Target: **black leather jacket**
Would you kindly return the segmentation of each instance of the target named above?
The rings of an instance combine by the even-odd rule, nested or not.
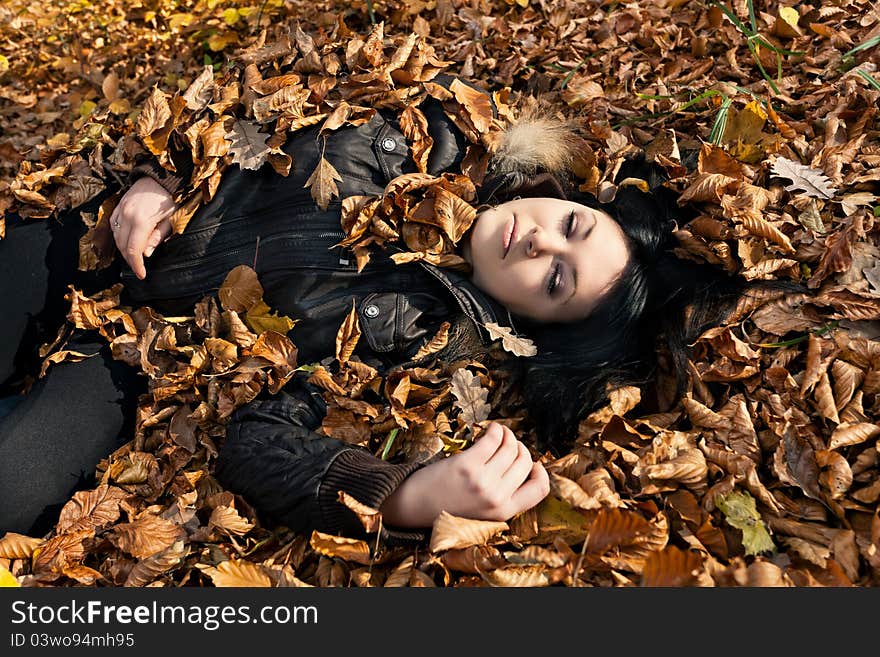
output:
[[[324,147],[315,127],[295,133],[284,149],[294,160],[289,177],[282,177],[266,166],[255,172],[234,166],[226,172],[214,198],[194,215],[184,232],[161,245],[147,263],[148,277],[141,282],[127,269],[122,276],[131,304],[150,304],[162,312],[176,313],[219,286],[230,269],[242,263],[254,268],[264,289],[264,299],[272,309],[299,321],[289,334],[298,350],[300,364],[333,356],[337,329],[355,302],[362,333],[356,355],[381,370],[407,361],[454,314],[463,313],[479,324],[499,321],[500,306],[459,273],[421,262],[397,265],[379,250],[359,274],[352,254],[332,246],[342,239],[339,198],[323,211],[315,204],[305,183],[322,153],[343,178],[338,184],[340,196],[381,194],[387,183],[396,176],[416,170],[405,139],[393,115],[379,111],[367,124],[337,130],[328,136]],[[312,529],[349,535],[363,533],[355,515],[336,499],[341,489],[375,509],[419,464],[395,464],[380,460],[364,450],[315,433],[325,412],[322,396],[301,377],[292,380],[278,396],[259,398],[233,414],[214,472],[226,488],[240,494],[262,513],[298,531]],[[428,172],[458,171],[466,143],[462,135],[445,116],[439,103],[430,99],[422,104],[434,142]],[[150,166],[139,168],[171,190],[181,180]],[[422,538],[422,532],[395,532],[389,528],[388,536]]]

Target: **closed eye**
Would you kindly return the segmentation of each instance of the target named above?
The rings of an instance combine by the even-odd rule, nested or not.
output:
[[[554,262],[551,268],[546,288],[548,296],[553,296],[561,283],[562,277],[562,268],[560,262]],[[569,238],[572,234],[577,224],[577,217],[574,209],[560,221],[560,230],[564,237]]]

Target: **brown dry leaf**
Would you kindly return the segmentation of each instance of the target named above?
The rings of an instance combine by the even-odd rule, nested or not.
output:
[[[501,340],[503,348],[507,351],[521,357],[529,357],[537,354],[537,350],[531,340],[522,336],[518,336],[513,333],[511,328],[490,322],[484,325],[492,338]]]
[[[486,133],[491,129],[493,116],[491,103],[488,97],[484,94],[463,83],[460,79],[456,78],[450,85],[449,89],[464,108],[471,122],[480,134]]]
[[[818,481],[819,473],[819,468],[814,451],[806,440],[799,436],[794,428],[790,425],[786,425],[782,438],[774,455],[774,466],[781,481],[797,486],[809,497],[818,500],[823,500]]]
[[[367,533],[373,533],[380,530],[382,520],[381,513],[377,510],[361,503],[356,499],[344,491],[339,491],[338,496],[339,502],[343,504],[355,513]]]
[[[237,510],[231,507],[222,505],[214,508],[208,521],[208,528],[216,528],[228,534],[239,536],[244,536],[254,528],[254,524],[241,516]]]
[[[172,114],[166,95],[156,86],[152,91],[147,101],[137,117],[137,133],[153,154],[160,155],[165,151],[171,128]]]
[[[339,192],[336,183],[338,181],[342,182],[342,178],[334,167],[322,156],[317,167],[305,183],[305,187],[311,188],[312,197],[321,209],[326,210],[329,205],[332,198],[338,196]]]
[[[602,504],[596,499],[592,497],[577,483],[568,478],[554,473],[550,473],[550,480],[551,494],[568,503],[574,508],[588,510],[593,510],[602,508]]]
[[[184,541],[177,541],[166,549],[135,564],[129,572],[123,585],[127,587],[141,587],[147,585],[179,564],[188,553]]]
[[[182,95],[188,109],[195,111],[202,111],[212,99],[214,90],[214,70],[212,66],[205,65],[200,75],[194,79],[190,85]]]
[[[776,158],[771,168],[772,173],[777,176],[791,180],[791,184],[784,186],[787,191],[800,191],[815,198],[830,199],[835,195],[836,191],[831,185],[831,181],[821,172],[781,156]]]
[[[146,514],[131,522],[116,525],[110,534],[110,540],[121,549],[139,559],[144,559],[152,556],[166,549],[183,537],[185,533],[183,529],[171,522],[150,514]]]
[[[120,502],[127,496],[124,491],[114,486],[101,485],[92,490],[77,492],[64,506],[60,512],[56,526],[56,531],[60,533],[71,531],[90,529],[95,530],[100,529],[116,521],[120,516]]]
[[[0,558],[9,559],[27,559],[31,557],[37,548],[44,543],[44,539],[31,537],[13,532],[6,532],[0,540]]]
[[[816,461],[821,470],[819,480],[824,489],[828,490],[832,499],[837,500],[842,499],[853,484],[853,474],[850,466],[846,459],[838,453],[830,450],[820,450],[815,452]]]
[[[469,547],[457,549],[447,549],[441,556],[442,563],[450,570],[479,575],[505,566],[508,562],[494,546],[475,545]]]
[[[359,339],[361,335],[361,331],[354,301],[353,300],[351,310],[338,330],[336,337],[336,342],[335,353],[337,361],[342,365],[347,362],[356,348]]]
[[[433,145],[433,139],[429,133],[427,120],[423,112],[417,107],[413,105],[408,105],[401,114],[400,123],[403,134],[412,144],[411,148],[413,157],[419,172],[427,174],[427,164]]]
[[[319,554],[367,565],[373,563],[369,545],[365,541],[326,534],[313,530],[310,540],[310,546]]]
[[[618,509],[601,509],[590,524],[587,551],[591,553],[603,553],[612,548],[624,547],[638,541],[643,536],[648,535],[653,531],[650,522],[636,512]]]
[[[509,529],[509,525],[505,522],[475,520],[455,516],[443,510],[433,523],[429,547],[431,552],[438,552],[450,549],[461,548],[485,544],[496,535]]]
[[[246,313],[263,297],[263,289],[254,270],[246,265],[239,265],[231,270],[226,276],[218,291],[218,296],[222,307],[226,310],[241,314]]]
[[[444,321],[440,326],[436,334],[420,348],[413,357],[414,360],[419,360],[426,356],[440,351],[448,344],[448,336],[451,325],[449,322]]]
[[[270,151],[266,143],[270,135],[259,132],[259,126],[247,121],[235,120],[232,124],[231,129],[224,134],[224,139],[230,142],[229,151],[233,156],[231,164],[238,164],[242,169],[259,170],[266,161]]]
[[[215,567],[202,566],[201,568],[210,578],[215,587],[232,587],[267,588],[272,586],[272,579],[262,566],[246,560],[235,560],[231,559],[222,562]]]
[[[474,425],[488,419],[492,406],[487,402],[489,391],[482,387],[479,377],[470,372],[467,368],[461,367],[452,374],[450,390],[455,397],[455,405],[461,412],[460,416],[467,425]]]
[[[698,586],[701,581],[705,583],[704,572],[704,558],[698,553],[694,551],[684,551],[674,546],[667,546],[662,550],[652,553],[647,557],[641,579],[641,586],[650,587],[675,587]]]
[[[852,445],[860,444],[877,436],[880,435],[880,426],[872,423],[862,422],[853,423],[847,422],[843,422],[834,429],[827,447],[832,450]]]
[[[549,586],[553,583],[549,570],[546,566],[540,565],[521,566],[509,565],[481,574],[484,580],[494,586],[501,587],[529,588]]]

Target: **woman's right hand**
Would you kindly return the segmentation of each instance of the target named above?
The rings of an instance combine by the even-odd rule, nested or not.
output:
[[[533,462],[526,446],[518,440],[510,429],[496,422],[491,422],[478,440],[468,449],[428,465],[414,472],[379,507],[383,517],[388,524],[400,527],[430,527],[438,515],[444,510],[453,515],[474,519],[505,521],[519,513],[535,506],[550,493],[549,476],[541,463]]]
[[[126,192],[117,204],[110,217],[109,223],[117,248],[138,278],[143,280],[146,276],[144,258],[151,256],[156,247],[172,233],[171,216],[176,208],[172,195],[153,179],[145,176],[137,180]]]

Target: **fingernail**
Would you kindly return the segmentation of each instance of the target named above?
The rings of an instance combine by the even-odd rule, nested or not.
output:
[[[155,248],[151,246],[147,247],[147,248],[144,253],[145,257],[150,257],[153,253]]]

